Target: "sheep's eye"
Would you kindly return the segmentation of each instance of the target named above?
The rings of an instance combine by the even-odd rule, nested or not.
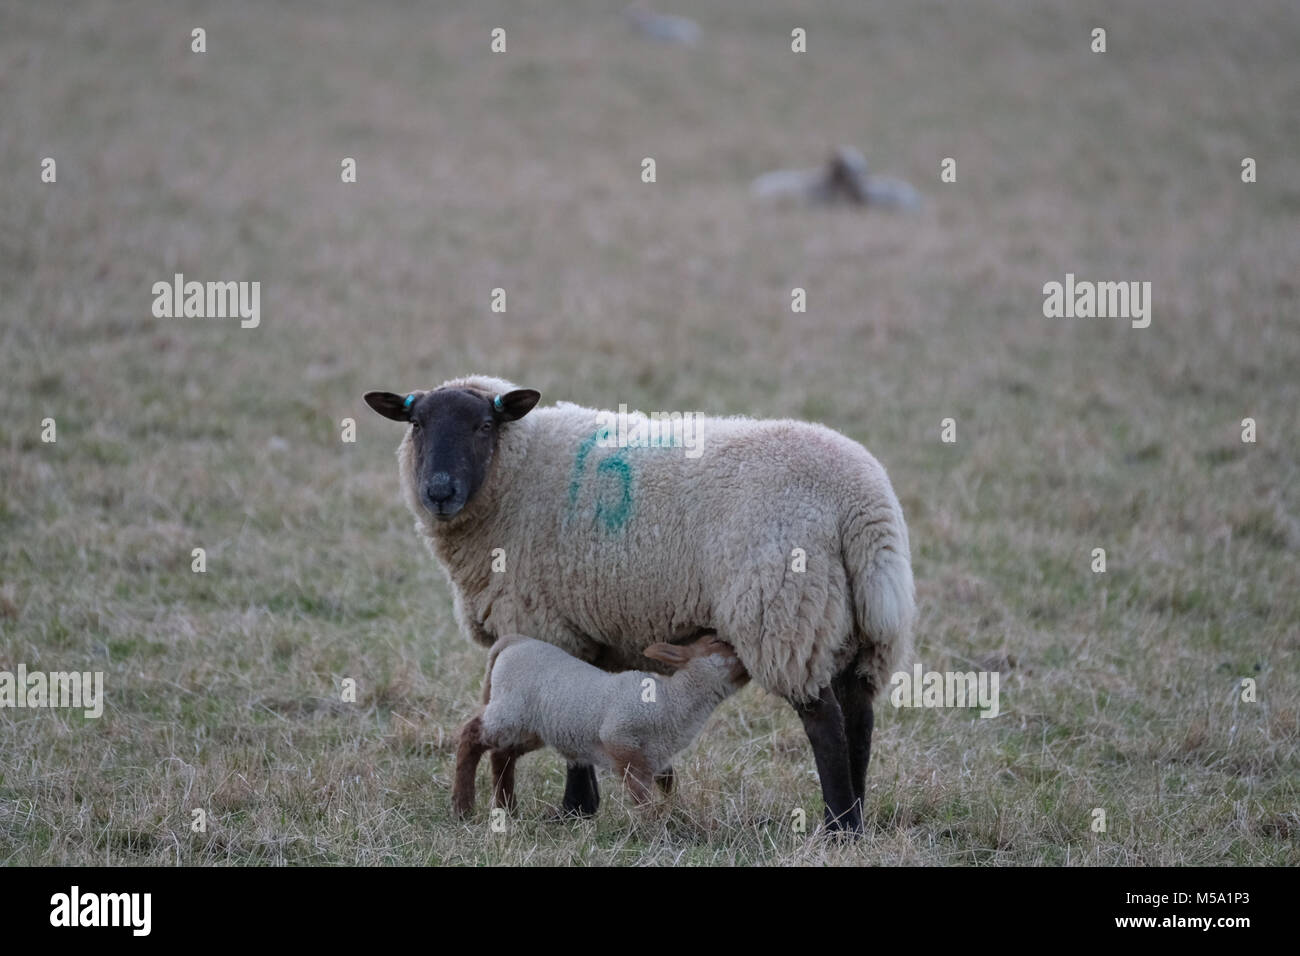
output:
[[[419,421],[412,421],[411,426],[413,430],[421,430],[421,425]]]
[[[493,427],[493,422],[489,420],[484,422],[480,426],[479,431],[482,433],[487,433],[491,431]]]

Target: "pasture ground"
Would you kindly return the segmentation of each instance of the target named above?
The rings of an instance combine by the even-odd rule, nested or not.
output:
[[[9,863],[360,864],[1137,864],[1300,863],[1300,492],[1295,455],[1299,401],[1300,10],[1284,1],[859,3],[750,0],[694,10],[705,33],[694,49],[652,44],[629,30],[616,3],[581,0],[534,10],[495,0],[445,10],[426,3],[129,3],[4,3],[0,17],[0,161],[5,229],[0,234],[0,669],[104,670],[106,714],[0,709],[0,861]],[[754,687],[729,701],[678,765],[679,792],[665,821],[638,824],[607,776],[597,820],[561,825],[543,821],[564,780],[560,759],[539,753],[520,768],[521,809],[505,835],[449,817],[453,732],[476,698],[484,655],[456,633],[447,587],[398,500],[394,452],[401,430],[364,408],[364,389],[424,387],[472,370],[541,388],[547,401],[819,420],[863,442],[887,466],[909,519],[920,609],[917,643],[926,670],[1000,669],[1003,715],[879,707],[865,838],[849,846],[790,831],[795,807],[820,820],[821,800],[810,751],[792,711]],[[815,164],[838,142],[860,146],[878,171],[911,179],[928,199],[916,217],[755,205],[746,184],[766,169]],[[151,285],[173,276],[261,281],[262,322],[153,318]],[[1042,286],[1065,276],[1152,282],[1153,322],[1044,318]],[[788,51],[793,26],[809,30],[809,53]],[[507,29],[507,53],[488,53],[489,30]],[[357,158],[358,183],[340,183],[342,157]],[[790,314],[793,287],[807,289],[808,314]],[[1108,29],[1108,52],[1089,51],[1092,27]],[[508,313],[488,311],[492,288],[507,289]],[[339,701],[342,678],[358,680],[358,703]],[[942,158],[957,158],[957,182],[939,183]],[[44,156],[57,158],[57,184],[39,181]],[[57,419],[57,444],[39,441],[43,417]],[[657,159],[657,183],[639,182],[644,156]],[[207,573],[191,573],[191,548],[207,549]],[[194,26],[206,28],[208,53],[189,51]],[[207,833],[191,833],[191,809],[208,810]],[[357,443],[340,442],[342,418],[357,419]],[[1258,681],[1258,701],[1239,700],[1243,677]],[[1258,183],[1239,178],[1245,156],[1258,161]],[[1244,417],[1259,423],[1256,444],[1240,441]],[[956,419],[957,442],[938,440],[945,417]]]

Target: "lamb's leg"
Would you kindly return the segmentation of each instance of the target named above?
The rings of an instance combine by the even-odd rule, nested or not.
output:
[[[825,813],[828,829],[860,832],[862,828],[861,815],[853,789],[848,746],[843,715],[831,687],[821,688],[816,700],[793,705],[801,720],[813,750],[826,808]]]
[[[594,766],[581,764],[569,764],[567,768],[566,786],[561,809],[562,814],[568,816],[595,816],[599,806],[599,793]]]
[[[518,758],[541,747],[543,743],[539,740],[532,745],[525,745],[493,750],[490,755],[493,783],[492,807],[500,806],[512,812],[516,806],[514,790],[515,765]]]
[[[861,808],[865,806],[866,778],[870,757],[874,718],[871,689],[867,680],[856,673],[855,664],[851,664],[835,678],[834,689],[844,717],[850,764],[851,778],[854,794]]]
[[[636,755],[619,767],[628,790],[639,810],[654,806],[654,796],[653,789],[655,778],[652,768]]]
[[[513,813],[516,806],[514,790],[514,777],[516,753],[510,750],[493,750],[490,755],[491,769],[493,781],[493,792],[490,806],[494,808],[500,806]]]
[[[669,766],[659,773],[655,775],[654,779],[660,790],[666,795],[671,793],[674,787],[675,781],[675,774],[673,768]]]
[[[473,809],[475,794],[475,777],[478,764],[483,753],[489,748],[482,738],[482,716],[481,712],[464,725],[459,734],[452,801],[454,814],[461,817],[467,816]]]

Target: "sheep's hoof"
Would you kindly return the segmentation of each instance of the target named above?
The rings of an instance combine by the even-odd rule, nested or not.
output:
[[[861,838],[863,834],[861,830],[856,830],[833,826],[826,831],[826,837],[831,840],[837,843],[852,843]]]
[[[824,808],[824,830],[831,836],[839,840],[851,840],[861,836],[863,832],[863,826],[860,809],[856,804],[851,809],[836,817],[832,815],[829,807]]]
[[[561,806],[553,809],[547,819],[551,822],[569,822],[580,819],[590,819],[595,817],[597,812],[596,808],[585,808],[581,807],[569,808]]]
[[[673,768],[670,766],[660,773],[655,775],[654,779],[660,790],[664,795],[671,794],[674,788],[675,776]]]

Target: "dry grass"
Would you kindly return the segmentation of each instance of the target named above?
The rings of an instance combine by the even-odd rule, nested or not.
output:
[[[4,232],[0,232],[0,668],[105,670],[109,706],[98,722],[65,711],[0,710],[0,860],[13,863],[1299,863],[1300,686],[1299,282],[1300,15],[1284,2],[802,4],[796,17],[772,0],[699,10],[705,41],[693,50],[652,45],[628,31],[613,1],[531,11],[493,0],[450,12],[419,4],[5,4],[0,20]],[[822,812],[810,751],[789,708],[752,688],[726,704],[679,766],[680,793],[666,822],[637,824],[607,777],[599,819],[565,826],[541,821],[563,783],[559,759],[538,754],[521,770],[522,809],[505,836],[449,819],[450,735],[472,704],[483,656],[456,633],[442,575],[418,545],[396,496],[395,427],[366,412],[363,389],[420,387],[474,369],[539,387],[550,400],[818,419],[864,442],[888,466],[911,525],[921,610],[919,645],[926,668],[1002,667],[1002,717],[983,721],[961,711],[880,709],[866,838],[848,847],[790,832],[792,809]],[[808,165],[839,141],[861,145],[877,170],[911,178],[929,199],[916,218],[756,207],[745,184],[767,168]],[[178,270],[191,278],[261,280],[263,324],[152,318],[150,285]],[[1066,274],[1153,282],[1153,324],[1043,318],[1041,286]],[[1244,676],[1259,681],[1259,703],[1233,703]],[[809,29],[810,53],[787,52],[793,25]],[[1109,29],[1109,53],[1088,52],[1091,26]],[[487,54],[493,26],[508,28],[508,54]],[[791,287],[808,289],[808,315],[789,314]],[[339,183],[341,157],[358,158],[359,183]],[[41,157],[58,159],[58,184],[39,183]],[[206,27],[209,53],[189,53],[190,28]],[[1260,183],[1239,181],[1241,157],[1257,158]],[[487,311],[494,286],[508,289],[508,314]],[[657,158],[658,183],[639,183],[641,157]],[[958,183],[938,183],[944,156],[958,158]],[[338,441],[343,416],[360,423],[355,446]],[[359,680],[357,705],[337,701],[346,676]],[[1259,421],[1258,444],[1238,441],[1243,417]],[[38,441],[44,416],[58,419],[57,445]],[[1091,548],[1107,549],[1109,573],[1090,573]],[[193,807],[210,812],[207,834],[189,832]],[[937,440],[945,416],[959,422],[955,446]],[[189,571],[194,546],[208,549],[207,574]],[[1108,832],[1090,833],[1091,808],[1107,809]]]

